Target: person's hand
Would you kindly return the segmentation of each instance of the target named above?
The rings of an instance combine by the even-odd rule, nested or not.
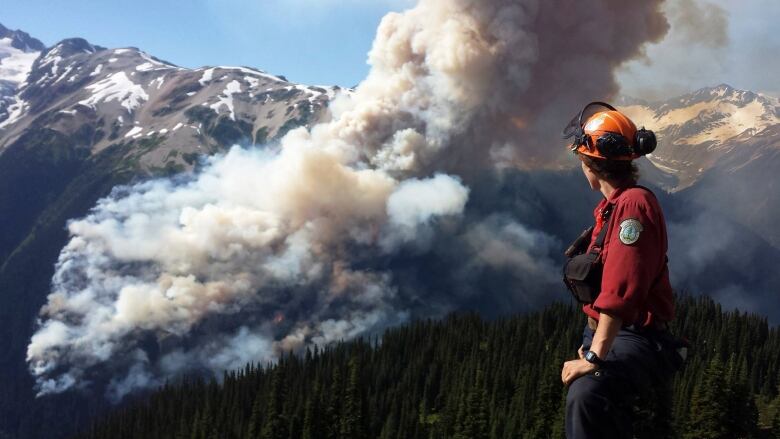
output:
[[[580,359],[584,359],[585,355],[584,349],[584,345],[581,345],[577,352]]]
[[[580,359],[568,361],[564,363],[561,375],[562,381],[565,385],[569,385],[578,378],[589,373],[594,372],[598,369],[598,366],[581,358]]]

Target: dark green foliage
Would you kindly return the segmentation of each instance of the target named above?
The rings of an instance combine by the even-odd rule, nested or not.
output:
[[[288,107],[287,116],[295,109],[298,109],[298,116],[287,120],[279,129],[273,139],[280,139],[290,131],[301,126],[305,126],[312,120],[313,114],[311,108],[311,104],[307,103],[297,105]]]
[[[262,367],[251,365],[239,371],[226,373],[221,385],[193,379],[164,387],[144,401],[132,405],[99,422],[79,437],[88,438],[184,437],[265,438],[428,438],[562,438],[565,392],[559,377],[561,363],[575,355],[583,323],[580,311],[566,305],[554,305],[539,313],[487,322],[474,315],[452,316],[440,321],[420,321],[385,332],[380,345],[374,340],[359,340],[308,351],[299,357],[285,355],[276,366]],[[696,347],[688,368],[675,379],[673,412],[678,414],[676,436],[703,438],[750,437],[772,434],[770,425],[760,432],[756,429],[754,395],[761,395],[778,406],[776,365],[780,354],[780,334],[762,318],[733,312],[725,313],[709,298],[682,298],[675,330],[689,334]],[[654,420],[651,424],[672,424],[657,407],[639,407],[642,415]],[[664,437],[663,427],[638,423],[637,437]],[[654,401],[668,408],[668,402],[656,395]],[[773,415],[776,429],[779,415]]]
[[[30,233],[36,218],[43,211],[59,196],[69,181],[77,176],[81,170],[84,162],[89,155],[89,149],[80,147],[69,138],[54,130],[40,129],[26,131],[18,141],[8,147],[0,157],[0,206],[9,210],[0,215],[0,266],[8,254]],[[13,216],[9,211],[13,208]]]
[[[189,96],[188,93],[197,92],[203,87],[197,82],[187,82],[170,90],[160,101],[167,102],[166,105],[156,109],[152,113],[153,118],[167,115],[182,110]]]
[[[713,358],[703,373],[694,391],[691,403],[691,414],[685,436],[686,439],[708,438],[717,439],[728,439],[727,425],[723,418],[727,412],[728,396],[726,392],[726,379],[722,364],[719,359]]]
[[[259,145],[261,145],[267,143],[268,139],[269,132],[267,127],[261,127],[256,131],[254,139],[254,144]]]
[[[252,138],[253,130],[252,124],[242,119],[233,120],[227,115],[219,115],[212,109],[208,107],[198,106],[192,106],[184,112],[189,122],[196,125],[201,123],[201,129],[202,133],[211,137],[221,146],[230,146],[234,144],[245,142]]]
[[[226,146],[244,142],[252,138],[252,124],[243,120],[233,120],[226,116],[221,116],[213,127],[209,127],[206,132],[220,144]]]
[[[204,127],[205,126],[209,126],[217,119],[218,115],[215,111],[208,107],[205,107],[200,105],[196,105],[189,108],[183,113],[187,118],[189,123],[197,125],[198,123],[202,123]]]
[[[7,254],[0,254],[0,322],[0,361],[3,372],[0,376],[0,429],[11,432],[12,437],[48,438],[61,436],[56,431],[71,431],[102,410],[102,404],[76,392],[35,400],[31,391],[34,383],[24,362],[26,344],[34,327],[32,318],[44,303],[54,268],[53,264],[40,261],[54,261],[67,240],[66,220],[82,215],[116,185],[130,181],[133,172],[127,168],[124,159],[131,148],[130,144],[113,145],[94,155],[72,143],[69,138],[51,130],[41,129],[29,131],[0,156],[0,180],[12,181],[0,191],[0,206],[14,206],[14,215],[0,215],[0,219],[12,220],[3,224],[2,231],[13,233],[15,240],[0,246]]]
[[[196,162],[197,164],[198,159],[200,156],[200,154],[192,152],[188,153],[183,153],[182,155],[182,159],[187,163],[193,166]]]

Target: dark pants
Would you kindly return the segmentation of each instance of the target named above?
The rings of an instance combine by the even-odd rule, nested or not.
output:
[[[667,437],[671,435],[670,407],[671,403],[670,382],[674,370],[665,360],[661,346],[652,335],[640,333],[623,328],[618,334],[606,359],[607,365],[594,373],[580,377],[569,386],[566,409],[566,435],[568,439],[598,438]],[[594,332],[586,326],[583,336],[584,351],[589,350]],[[653,433],[637,434],[634,418],[638,414],[636,424],[642,424],[643,428],[649,426]]]

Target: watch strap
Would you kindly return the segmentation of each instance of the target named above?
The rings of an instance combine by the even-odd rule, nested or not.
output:
[[[604,360],[600,359],[596,353],[590,350],[585,353],[584,358],[587,361],[600,367],[603,367],[605,364]]]

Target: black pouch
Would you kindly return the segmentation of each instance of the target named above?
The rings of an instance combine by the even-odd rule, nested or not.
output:
[[[589,304],[594,302],[599,294],[602,274],[602,269],[601,264],[598,259],[599,254],[589,253],[578,255],[571,258],[564,264],[564,281],[570,291],[578,302],[585,304]]]

